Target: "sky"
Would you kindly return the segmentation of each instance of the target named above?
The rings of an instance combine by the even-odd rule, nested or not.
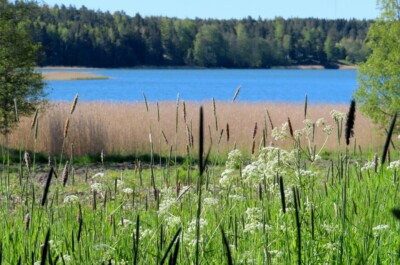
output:
[[[67,6],[72,5],[78,8],[83,5],[90,9],[113,12],[122,10],[129,15],[134,15],[138,13],[143,16],[162,16],[184,18],[206,18],[229,19],[234,18],[239,19],[251,16],[255,18],[261,17],[267,19],[276,17],[291,18],[295,17],[302,18],[309,18],[307,17],[334,19],[341,18],[374,19],[379,15],[379,11],[376,6],[376,0],[243,0],[239,1],[235,0],[43,0],[37,2],[51,6],[63,4]]]

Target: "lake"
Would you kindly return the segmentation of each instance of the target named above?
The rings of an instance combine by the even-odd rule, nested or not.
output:
[[[77,92],[81,101],[143,101],[143,92],[149,101],[167,101],[176,100],[178,92],[182,100],[198,101],[209,100],[213,97],[217,100],[232,100],[235,91],[240,86],[241,90],[237,100],[242,101],[298,102],[303,102],[305,95],[308,95],[309,101],[313,103],[347,103],[351,100],[353,92],[357,87],[357,70],[239,70],[211,69],[191,70],[161,69],[156,70],[140,69],[131,70],[86,69],[82,70],[62,70],[75,72],[80,71],[107,76],[111,79],[105,80],[53,81],[47,81],[47,89],[49,100],[72,100]],[[60,70],[42,70],[44,72]]]

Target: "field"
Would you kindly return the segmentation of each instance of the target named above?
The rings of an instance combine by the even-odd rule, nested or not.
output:
[[[354,131],[355,135],[346,146],[345,129],[347,106],[310,105],[305,109],[304,105],[260,103],[255,104],[222,102],[180,103],[178,108],[175,102],[147,103],[127,104],[103,103],[79,103],[71,109],[70,103],[56,103],[38,114],[37,119],[26,118],[9,138],[9,146],[21,150],[20,162],[10,163],[6,151],[3,147],[3,164],[0,185],[0,236],[3,240],[0,246],[0,260],[6,264],[148,264],[398,264],[399,223],[393,216],[392,209],[398,206],[398,171],[400,166],[397,141],[393,140],[388,153],[384,150],[385,136],[374,129],[369,120],[357,112]],[[131,161],[114,168],[107,160],[108,154],[149,154],[149,162]],[[98,164],[75,164],[84,154],[98,154]],[[34,163],[35,152],[50,153],[49,165]],[[204,106],[204,125],[199,115],[200,104]],[[178,155],[184,158],[182,163],[176,163]],[[206,156],[210,146],[212,155]],[[155,158],[156,153],[161,154],[160,159]]]

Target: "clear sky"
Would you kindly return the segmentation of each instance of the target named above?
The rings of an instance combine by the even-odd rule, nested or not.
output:
[[[342,18],[374,19],[379,15],[379,11],[376,7],[376,0],[240,0],[242,1],[234,0],[44,0],[39,2],[45,3],[51,6],[56,4],[73,5],[78,8],[83,5],[90,9],[113,12],[118,10],[122,10],[129,15],[134,15],[139,12],[142,16],[163,16],[183,18],[214,18],[225,19],[236,18],[240,19],[248,16],[266,18],[273,18],[279,16],[286,18],[290,18],[294,17],[305,18],[309,17],[335,19]]]

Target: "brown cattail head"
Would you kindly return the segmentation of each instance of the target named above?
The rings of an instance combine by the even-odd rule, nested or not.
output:
[[[229,142],[230,136],[229,123],[227,123],[226,126],[227,142]]]
[[[113,225],[113,221],[114,217],[112,213],[109,217],[109,221],[110,225]]]
[[[346,145],[349,145],[350,141],[350,137],[353,137],[354,135],[354,129],[355,117],[355,113],[356,109],[355,100],[352,100],[350,106],[349,111],[347,114],[346,125],[345,129],[345,133]]]
[[[292,138],[294,138],[293,129],[289,116],[288,118],[288,125],[290,134]]]
[[[65,123],[64,132],[64,138],[67,138],[69,126],[69,119],[68,117]]]
[[[70,113],[72,115],[76,107],[78,100],[78,93],[77,93],[74,98],[71,108]]]
[[[162,134],[166,144],[168,145],[168,141],[166,136],[163,130],[162,133]]]
[[[29,213],[25,215],[24,224],[25,222],[25,230],[28,230],[29,228],[31,218]]]
[[[63,185],[65,188],[68,178],[69,172],[68,163],[69,163],[67,160],[63,170],[62,175],[62,179],[61,177]]]
[[[182,101],[183,109],[183,116],[185,124],[187,120],[186,117],[187,117],[186,106],[185,101]]]
[[[77,221],[80,223],[82,220],[82,214],[81,205],[79,202],[79,205],[77,217]]]
[[[24,155],[24,159],[26,167],[27,167],[28,171],[30,170],[31,164],[30,155],[28,151],[25,151]]]
[[[376,153],[374,157],[374,171],[376,174],[378,169],[379,163],[378,158],[378,154]]]
[[[241,87],[239,86],[236,91],[232,100],[233,103],[236,99],[240,91]]]
[[[35,112],[35,114],[31,124],[31,130],[33,130],[36,124],[38,115],[39,108],[37,108]]]
[[[256,136],[257,132],[257,128],[258,128],[257,122],[256,121],[255,126],[253,132],[252,140],[253,139],[254,140]]]
[[[269,110],[266,110],[267,114],[271,127],[271,129],[274,129],[274,126],[270,115],[268,111]]]
[[[252,150],[251,154],[253,155],[255,151],[255,141],[253,140],[252,146]]]

